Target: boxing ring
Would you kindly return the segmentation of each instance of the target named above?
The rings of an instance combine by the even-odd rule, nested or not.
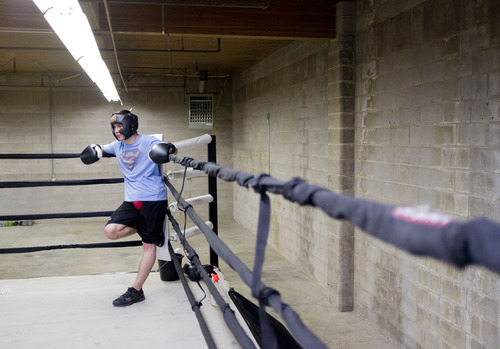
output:
[[[161,281],[175,281],[180,279],[189,305],[195,316],[205,344],[210,348],[229,347],[256,348],[262,340],[253,338],[252,330],[239,313],[238,308],[254,306],[242,296],[230,288],[218,266],[218,255],[210,248],[210,265],[214,266],[218,281],[217,285],[207,273],[198,256],[197,252],[187,243],[186,239],[203,233],[205,226],[217,237],[217,186],[215,177],[208,178],[208,194],[184,200],[169,182],[176,177],[183,179],[182,188],[186,178],[207,177],[204,172],[187,169],[180,171],[171,171],[164,175],[165,183],[177,200],[169,204],[168,220],[175,230],[169,235],[165,225],[166,243],[162,248],[157,248],[158,270]],[[0,248],[0,254],[26,254],[56,250],[136,247],[142,245],[141,241],[119,241],[117,242],[103,242]],[[108,217],[113,211],[92,212],[9,215],[0,215],[0,221],[7,221],[6,226],[31,226],[35,222],[46,219],[60,219]],[[103,179],[44,181],[28,181],[0,182],[0,188],[21,188],[57,186],[97,185],[123,183],[123,178],[109,178]],[[182,231],[171,212],[181,211],[190,216],[196,213],[192,206],[209,204],[209,220],[200,225]],[[201,283],[186,280],[181,264],[183,256],[178,249],[174,252],[170,242],[182,242],[187,255],[195,268],[198,267],[201,272]],[[196,138],[174,143],[179,151],[201,145],[207,145],[208,159],[215,162],[215,136],[204,135]],[[79,154],[0,154],[0,159],[18,159],[22,160],[39,159],[70,159],[79,157]],[[46,292],[38,280],[30,280],[27,282],[37,289],[36,294]],[[269,319],[278,330],[289,336],[285,328],[274,319]],[[0,286],[0,294],[5,295],[13,294],[13,289]],[[24,301],[31,303],[29,290],[20,291]],[[18,284],[17,287],[22,288],[21,281],[10,280],[10,284]],[[222,336],[227,340],[221,340],[221,327],[225,324],[228,330],[222,332]],[[37,342],[38,347],[43,341],[44,335],[37,333],[41,340]],[[108,278],[110,275],[98,275],[98,278]],[[214,331],[218,333],[216,341],[212,335]],[[192,331],[192,324],[185,325]],[[190,344],[197,348],[200,343]],[[212,326],[207,325],[206,316]],[[214,310],[220,314],[214,317]],[[212,305],[202,306],[211,301]],[[77,289],[71,291],[79,295]],[[214,323],[221,323],[214,328]],[[174,292],[170,290],[169,297]],[[189,344],[184,341],[183,345]],[[9,315],[15,318],[14,314]]]
[[[202,310],[207,308],[207,297],[212,297],[217,305],[216,310],[237,343],[236,347],[253,348],[259,346],[265,348],[287,347],[326,348],[325,344],[309,329],[305,326],[291,305],[284,303],[278,290],[266,286],[261,279],[272,211],[268,194],[281,195],[285,199],[298,204],[317,207],[332,218],[349,221],[366,233],[413,254],[432,257],[461,268],[467,265],[479,265],[498,273],[500,269],[500,225],[487,219],[476,219],[461,223],[446,215],[417,207],[395,207],[335,193],[326,188],[309,184],[297,177],[285,182],[264,174],[251,174],[220,166],[215,163],[171,154],[168,161],[184,166],[184,170],[166,174],[163,179],[175,202],[170,204],[172,211],[181,210],[197,227],[181,229],[180,225],[170,212],[166,215],[174,231],[166,236],[169,241],[181,243],[185,256],[201,276],[203,286],[197,287],[197,283],[188,280],[179,261],[178,254],[168,242],[158,253],[176,272],[188,300],[190,311],[194,312],[206,346],[210,348],[217,347]],[[193,206],[214,202],[214,198],[202,197],[187,199],[172,185],[171,180],[181,176],[184,186],[186,178],[199,176],[203,174],[252,189],[260,196],[259,215],[253,269],[248,268],[215,233],[216,223],[209,221],[205,222],[196,212]],[[243,282],[249,287],[257,305],[216,285],[210,277],[196,250],[190,246],[189,237],[203,234],[213,252],[238,274]],[[41,215],[22,215],[9,217],[0,216],[0,220],[27,220],[48,218]],[[79,213],[56,218],[81,217],[107,215],[112,212]],[[287,329],[267,314],[266,307],[271,307],[286,325]],[[242,314],[251,313],[258,319],[258,328],[247,320],[241,321]],[[0,249],[0,253],[30,253],[34,250],[26,249]],[[137,242],[109,243],[106,247],[128,247]],[[58,246],[45,248],[78,248],[103,247],[84,244],[75,246]],[[57,185],[83,184],[79,181]],[[174,283],[176,292],[180,289],[178,283]],[[0,154],[0,159],[8,155]],[[131,307],[140,308],[140,304]],[[18,185],[13,183],[1,185]],[[193,325],[189,329],[194,332]],[[217,266],[217,260],[212,265]]]

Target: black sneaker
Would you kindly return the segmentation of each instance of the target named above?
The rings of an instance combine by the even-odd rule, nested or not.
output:
[[[119,307],[128,306],[141,301],[145,300],[145,297],[142,289],[139,291],[132,287],[130,287],[125,293],[113,301],[113,305],[117,307]]]

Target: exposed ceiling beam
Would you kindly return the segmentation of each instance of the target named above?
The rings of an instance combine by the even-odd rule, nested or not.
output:
[[[110,12],[107,17],[103,0],[79,0],[89,20],[103,57],[112,73],[118,73],[116,61],[122,66],[124,77],[142,67],[141,72],[172,68],[188,71],[206,70],[237,74],[266,57],[292,40],[329,40],[335,38],[335,0],[329,0],[151,0],[147,1],[119,0],[106,0]],[[2,72],[11,71],[11,65],[15,62],[15,72],[37,72],[41,69],[32,63],[34,59],[40,61],[51,70],[66,74],[79,73],[78,67],[31,0],[0,0],[0,64]],[[116,55],[113,55],[113,41],[116,48]],[[109,28],[108,20],[112,27],[113,39]],[[127,69],[134,66],[134,71]]]

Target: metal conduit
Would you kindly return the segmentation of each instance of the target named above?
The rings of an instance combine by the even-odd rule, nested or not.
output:
[[[189,53],[219,53],[221,50],[221,39],[218,37],[217,42],[218,46],[216,50],[188,50],[183,48],[181,49],[116,49],[117,52],[148,52],[171,53],[180,53],[184,52]],[[20,47],[4,46],[0,46],[0,50],[29,50],[60,51],[67,51],[67,48],[63,48],[61,47],[57,48],[37,47]],[[114,49],[101,48],[103,49],[98,49],[102,52],[114,52]],[[3,30],[0,32],[9,32],[4,30]]]
[[[108,4],[107,6],[106,0],[102,0],[104,1],[104,6],[110,34],[113,48],[114,55],[119,75],[124,87],[125,91],[128,92],[128,89],[122,74],[120,65],[118,59],[116,46],[113,33],[110,16],[109,13]]]
[[[108,0],[107,3],[126,4],[151,5],[160,5],[183,6],[213,7],[241,8],[258,9],[267,9],[269,6],[269,0],[262,1],[262,4],[240,3],[241,4],[233,3],[213,3],[210,1],[201,2],[199,1],[182,2],[166,1],[159,0],[155,1],[148,1],[126,0]],[[95,2],[100,0],[80,0],[80,2]]]

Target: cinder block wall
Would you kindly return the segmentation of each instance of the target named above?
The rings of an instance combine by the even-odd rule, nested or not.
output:
[[[355,196],[392,204],[425,205],[464,220],[482,216],[498,221],[500,168],[499,142],[500,110],[500,28],[498,20],[500,5],[498,1],[361,1],[356,1],[357,20],[356,50],[357,54],[356,121],[356,159]],[[498,348],[500,344],[499,300],[500,278],[497,274],[475,267],[459,270],[431,259],[413,257],[358,232],[355,237],[355,311],[373,324],[386,336],[409,348]]]
[[[97,89],[84,80],[69,80],[65,85],[54,83],[51,89],[48,74],[24,75],[6,73],[1,75],[0,86],[0,153],[51,153],[79,153],[90,143],[106,144],[114,140],[109,123],[109,117],[112,112],[133,107],[133,112],[139,116],[139,133],[146,134],[163,133],[165,141],[176,141],[199,136],[205,133],[217,135],[217,160],[222,165],[232,167],[231,98],[231,89],[226,87],[215,121],[215,131],[188,129],[188,97],[181,81],[169,81],[169,88],[162,81],[137,80],[128,93],[122,93],[123,107],[116,103],[108,103]],[[113,211],[123,200],[123,183],[107,185],[49,187],[37,187],[17,189],[0,189],[0,211],[2,215],[13,215],[102,211]],[[89,166],[84,165],[79,158],[50,160],[1,160],[0,181],[40,181],[103,178],[123,177],[114,158],[106,158]],[[232,184],[218,181],[218,205],[219,215],[232,215]],[[195,178],[187,181],[183,193],[184,198],[207,194],[207,178]],[[202,160],[207,160],[207,147],[203,146],[184,151],[178,154]],[[207,91],[213,92],[222,86],[222,82],[209,81]],[[208,207],[195,208],[204,219],[208,219]],[[197,91],[197,82],[188,81],[187,93]],[[183,169],[179,164],[165,164],[165,171]],[[174,185],[180,190],[182,180],[173,180]],[[170,194],[169,201],[174,200]]]
[[[235,78],[233,84],[233,163],[236,169],[251,173],[270,173],[273,177],[286,181],[298,175],[309,182],[323,186],[329,186],[329,100],[328,65],[330,49],[329,41],[311,42],[294,42]],[[337,260],[336,241],[330,219],[320,211],[309,207],[302,207],[285,200],[280,196],[271,195],[272,217],[269,240],[282,254],[327,287],[335,281],[337,266],[332,261]],[[258,214],[258,195],[251,190],[234,186],[234,218],[252,231],[256,230]],[[336,293],[332,291],[332,302],[336,302]]]
[[[500,27],[495,17],[500,11],[499,1],[358,1],[354,2],[356,9],[356,71],[354,140],[349,139],[349,123],[345,100],[336,94],[341,86],[349,97],[348,85],[339,83],[350,70],[336,69],[342,62],[344,44],[338,39],[328,42],[295,42],[262,61],[235,79],[233,88],[234,168],[254,173],[265,172],[283,180],[297,176],[334,190],[390,204],[425,205],[464,220],[482,216],[498,220],[499,147],[500,89]],[[346,303],[338,302],[343,290],[333,274],[353,272],[354,278],[353,305],[355,312],[389,338],[407,348],[498,348],[500,341],[499,295],[500,279],[497,274],[475,267],[459,270],[432,259],[415,257],[356,231],[354,238],[354,263],[341,258],[340,247],[348,247],[349,225],[341,227],[317,210],[298,206],[273,196],[273,213],[270,242],[289,259],[311,275],[331,293],[331,301],[342,310]],[[250,229],[255,230],[258,216],[258,196],[247,189],[234,187],[234,217]],[[349,168],[349,160],[349,144],[354,147],[354,168]],[[349,185],[350,173],[354,173],[353,187]],[[346,238],[341,246],[339,236]]]
[[[314,184],[347,194],[353,194],[354,139],[354,7],[351,3],[346,6],[339,5],[338,15],[339,23],[343,23],[337,30],[343,34],[340,39],[306,42],[294,42],[233,79],[233,161],[235,168],[252,173],[270,173],[273,177],[286,181],[298,176]],[[334,221],[318,209],[303,207],[285,200],[280,196],[272,196],[272,218],[269,240],[284,256],[313,277],[330,292],[330,302],[342,311],[353,310],[354,229],[349,223]],[[255,232],[258,218],[258,195],[244,188],[234,186],[234,219]]]

